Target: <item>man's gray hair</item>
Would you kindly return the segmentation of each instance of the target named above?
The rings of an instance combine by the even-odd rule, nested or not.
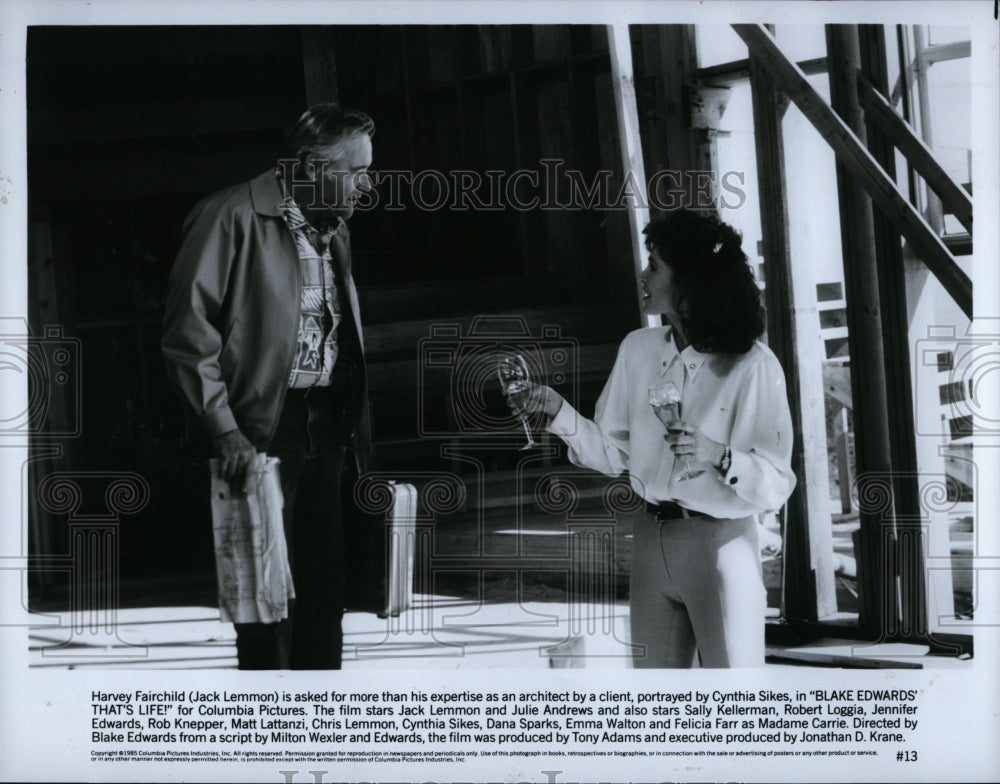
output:
[[[288,134],[288,148],[299,160],[304,160],[313,152],[333,147],[345,138],[356,133],[364,133],[371,137],[375,136],[375,122],[366,114],[360,111],[343,107],[335,103],[326,102],[313,105],[302,114]]]

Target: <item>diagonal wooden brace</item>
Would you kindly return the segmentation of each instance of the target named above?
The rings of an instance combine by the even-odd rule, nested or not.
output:
[[[733,24],[733,29],[748,46],[750,53],[771,75],[779,89],[785,92],[817,130],[877,206],[888,218],[968,317],[972,318],[972,283],[943,242],[908,201],[859,139],[810,84],[798,66],[783,54],[768,31],[761,24]]]
[[[858,75],[859,99],[867,117],[874,121],[913,165],[918,172],[941,199],[947,211],[954,215],[968,232],[972,234],[972,200],[968,193],[946,173],[934,157],[932,152],[905,121],[893,109],[887,100],[860,71]]]

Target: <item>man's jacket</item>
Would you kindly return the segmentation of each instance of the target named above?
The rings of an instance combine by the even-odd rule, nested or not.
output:
[[[283,195],[273,171],[207,197],[194,208],[184,223],[184,239],[169,279],[161,341],[168,377],[211,438],[238,428],[260,450],[265,450],[273,437],[285,396],[298,341],[301,293],[301,272],[294,241],[278,208]],[[363,373],[357,394],[358,423],[347,431],[361,473],[370,468],[372,447],[367,405],[367,391]],[[351,273],[349,242],[343,229],[335,234],[330,248],[344,286],[359,341],[362,335],[357,292]],[[340,329],[350,327],[346,317]]]

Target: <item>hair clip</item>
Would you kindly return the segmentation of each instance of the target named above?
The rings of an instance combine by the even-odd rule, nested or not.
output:
[[[713,255],[717,255],[723,244],[723,242],[722,241],[718,241],[714,246],[712,251]]]

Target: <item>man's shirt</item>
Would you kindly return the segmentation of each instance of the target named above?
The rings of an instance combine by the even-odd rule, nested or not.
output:
[[[288,196],[279,204],[282,214],[295,242],[302,278],[298,346],[288,382],[288,387],[298,389],[316,386],[328,386],[339,351],[337,329],[342,320],[343,311],[339,289],[332,263],[330,244],[335,234],[343,229],[343,221],[339,217],[336,226],[318,230],[309,223],[292,197]]]

